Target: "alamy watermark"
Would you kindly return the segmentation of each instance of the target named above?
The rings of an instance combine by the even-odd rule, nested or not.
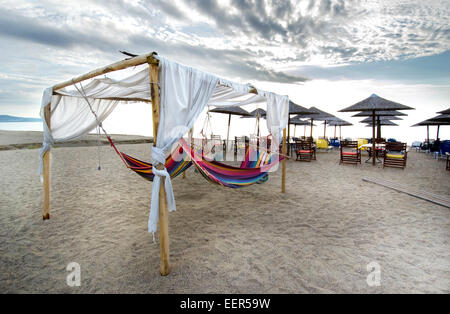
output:
[[[366,268],[369,273],[366,279],[368,286],[372,287],[376,287],[381,286],[381,267],[379,263],[375,261],[368,263],[366,267]]]
[[[66,270],[70,272],[67,276],[66,278],[66,282],[68,286],[73,287],[77,287],[81,286],[81,269],[80,265],[76,262],[72,262],[67,265]]]

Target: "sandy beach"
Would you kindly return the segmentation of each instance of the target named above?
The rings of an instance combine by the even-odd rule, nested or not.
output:
[[[171,272],[167,277],[160,276],[158,234],[155,245],[147,229],[151,184],[125,168],[116,154],[107,145],[101,148],[101,171],[97,170],[97,147],[59,147],[52,150],[51,195],[51,220],[42,221],[42,189],[38,174],[38,149],[16,149],[0,151],[0,169],[2,184],[0,196],[0,293],[322,293],[450,293],[450,209],[363,181],[363,177],[382,178],[408,185],[412,189],[426,191],[445,196],[450,196],[450,172],[446,171],[444,162],[434,160],[428,155],[410,150],[406,170],[386,168],[363,163],[359,165],[339,165],[339,152],[318,153],[317,160],[310,163],[288,160],[286,194],[280,194],[281,171],[271,174],[268,182],[241,189],[228,189],[210,184],[191,168],[187,172],[186,180],[180,177],[172,180],[178,209],[169,216]],[[150,160],[150,144],[121,144],[120,150],[144,160]],[[81,265],[81,287],[69,287],[66,283],[66,267],[72,261]],[[381,266],[381,286],[368,287],[366,265],[374,260]],[[27,143],[25,131],[13,140],[2,132],[1,145]]]

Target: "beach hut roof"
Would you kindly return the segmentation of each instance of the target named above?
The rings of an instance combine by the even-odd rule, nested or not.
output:
[[[371,96],[353,105],[338,111],[342,112],[365,111],[380,111],[401,110],[408,110],[415,109],[380,97],[376,94],[372,94]]]
[[[306,114],[314,114],[311,110],[302,106],[298,105],[291,101],[289,101],[289,114],[305,115]]]
[[[395,116],[381,116],[376,118],[376,122],[379,118],[379,121],[394,120],[401,120],[403,119]],[[360,123],[372,123],[372,117],[368,117],[360,121]]]
[[[383,126],[397,126],[399,125],[391,121],[387,120],[382,120],[384,121],[380,121],[380,125]],[[370,122],[369,124],[368,122],[366,126],[369,127],[369,126],[372,127],[372,123]]]
[[[392,111],[376,111],[375,114],[377,116],[407,116],[407,114],[394,110],[390,110]],[[372,112],[368,111],[363,111],[351,116],[354,117],[361,117],[372,116]]]
[[[247,111],[237,106],[229,106],[227,107],[221,107],[209,110],[211,112],[229,114],[234,115],[247,116],[251,116],[251,114]]]

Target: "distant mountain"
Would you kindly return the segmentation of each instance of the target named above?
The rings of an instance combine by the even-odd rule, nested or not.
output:
[[[39,118],[33,118],[19,117],[7,115],[0,115],[0,122],[39,122],[43,121]]]

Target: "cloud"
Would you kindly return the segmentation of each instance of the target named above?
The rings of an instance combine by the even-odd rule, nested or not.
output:
[[[450,2],[443,0],[428,1],[378,0],[371,1],[349,0],[311,0],[307,1],[255,0],[204,1],[200,0],[148,1],[106,0],[65,2],[63,6],[57,0],[16,0],[13,7],[5,1],[0,0],[0,48],[7,62],[0,65],[0,74],[17,75],[26,74],[41,82],[49,80],[49,84],[114,61],[121,57],[117,50],[143,53],[155,50],[169,58],[228,78],[254,82],[261,81],[288,83],[304,82],[308,78],[322,77],[324,72],[320,69],[338,65],[399,61],[440,54],[450,49]],[[319,64],[320,70],[311,68]],[[4,96],[0,103],[8,102]]]

